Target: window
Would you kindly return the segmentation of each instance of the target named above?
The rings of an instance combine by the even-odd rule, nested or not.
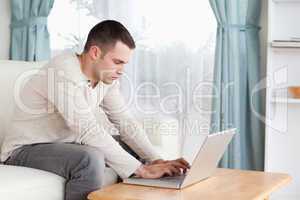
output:
[[[126,75],[122,79],[122,91],[129,102],[130,108],[139,114],[152,116],[167,115],[179,120],[184,116],[191,118],[190,124],[198,134],[201,127],[205,130],[209,128],[210,110],[210,96],[212,76],[214,61],[215,36],[217,24],[208,0],[165,0],[161,1],[156,0],[60,0],[55,2],[49,17],[49,28],[51,39],[52,56],[66,49],[72,49],[76,51],[81,51],[89,30],[97,23],[105,19],[111,19],[118,20],[126,26],[134,37],[137,44],[135,52],[130,62],[126,67]],[[172,147],[179,141],[167,138],[168,144],[164,145]],[[199,139],[190,138],[187,145]],[[186,143],[183,139],[179,139],[182,143]],[[175,151],[169,150],[170,155]],[[195,147],[193,151],[197,149],[196,145],[192,145]]]
[[[127,96],[134,90],[140,89],[141,94],[149,94],[158,89],[160,93],[158,99],[150,99],[145,97],[142,104],[149,101],[153,110],[148,113],[162,112],[169,113],[178,113],[187,112],[187,110],[197,110],[200,105],[207,108],[206,104],[193,101],[198,95],[192,96],[191,100],[186,101],[184,98],[190,93],[196,94],[198,92],[202,93],[207,90],[205,82],[211,80],[213,67],[216,23],[213,13],[208,1],[190,0],[186,1],[178,0],[166,0],[162,1],[156,0],[67,0],[56,1],[49,17],[49,29],[51,37],[52,56],[66,49],[72,49],[80,52],[82,49],[89,30],[97,23],[105,19],[114,19],[123,23],[130,31],[133,35],[137,44],[137,48],[133,57],[126,70],[128,76],[127,85],[123,88]],[[175,92],[183,94],[179,99],[167,98]],[[166,97],[168,101],[164,101],[165,105],[161,107],[161,102]],[[140,103],[136,102],[135,109]],[[187,105],[193,104],[192,109]],[[204,86],[197,87],[200,83]],[[143,84],[146,82],[150,84]]]
[[[77,47],[80,50],[90,28],[97,23],[105,19],[114,19],[123,23],[131,32],[139,45],[155,48],[165,45],[169,45],[173,43],[182,43],[195,51],[208,44],[206,42],[213,42],[215,36],[216,22],[208,1],[190,0],[186,1],[178,0],[166,0],[162,1],[156,0],[125,0],[121,1],[115,0],[61,0],[55,2],[54,7],[51,12],[49,18],[49,27],[51,35],[51,46],[54,51],[59,51],[65,49]]]

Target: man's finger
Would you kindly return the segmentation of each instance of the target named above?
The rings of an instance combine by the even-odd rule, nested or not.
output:
[[[187,169],[189,167],[185,165],[184,164],[177,161],[173,161],[169,163],[175,166],[175,167],[183,169]]]
[[[164,174],[167,174],[168,176],[172,176],[172,171],[168,168],[164,168]]]
[[[175,175],[179,175],[181,173],[180,169],[177,168],[172,165],[170,165],[169,168],[172,172],[172,175],[177,174]]]
[[[190,164],[183,158],[178,158],[180,159],[175,160],[185,165],[189,168],[190,168]]]

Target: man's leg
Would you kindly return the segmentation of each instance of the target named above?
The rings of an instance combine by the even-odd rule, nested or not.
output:
[[[76,144],[66,143],[46,143],[42,144],[26,145],[15,151],[12,155],[5,163],[9,165],[15,165],[29,167],[43,170],[51,172],[66,178],[65,199],[68,200],[86,200],[87,193],[101,188],[103,182],[105,163],[103,154],[97,149],[93,147]]]

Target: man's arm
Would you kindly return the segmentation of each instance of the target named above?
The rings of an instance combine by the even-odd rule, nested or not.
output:
[[[128,145],[142,158],[148,161],[153,161],[161,158],[152,145],[149,140],[143,129],[136,119],[133,117],[126,106],[124,99],[120,91],[120,85],[118,81],[115,81],[105,96],[101,105],[101,106],[111,122],[117,127],[120,133],[122,140]]]

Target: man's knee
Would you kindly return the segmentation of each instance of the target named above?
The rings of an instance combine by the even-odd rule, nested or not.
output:
[[[101,152],[97,149],[93,147],[87,146],[82,146],[78,152],[75,152],[79,155],[77,155],[79,163],[76,167],[79,172],[81,177],[84,177],[90,180],[90,181],[94,181],[99,184],[100,181],[101,185],[103,183],[104,173],[105,164],[104,157],[103,153]]]

